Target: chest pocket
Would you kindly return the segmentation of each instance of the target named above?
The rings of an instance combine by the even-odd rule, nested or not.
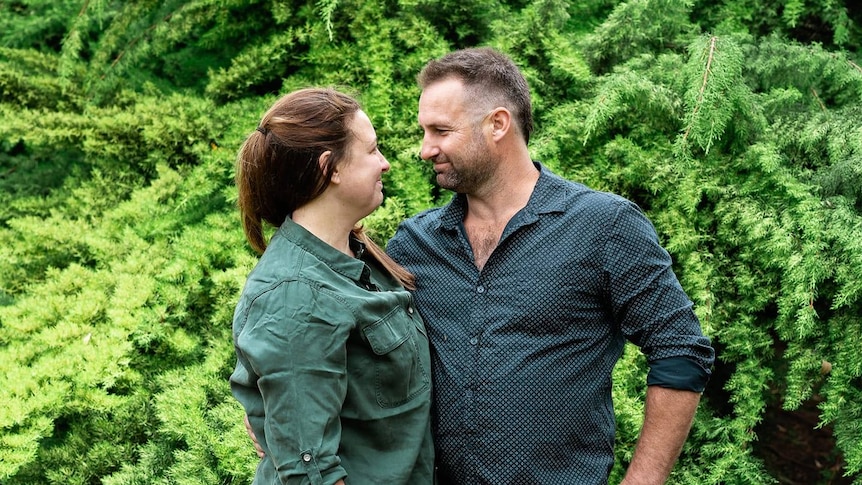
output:
[[[374,370],[375,392],[378,404],[386,409],[407,403],[428,389],[430,385],[428,347],[427,340],[419,332],[422,322],[415,316],[407,313],[402,307],[398,307],[379,320],[363,329],[363,333],[374,354]]]

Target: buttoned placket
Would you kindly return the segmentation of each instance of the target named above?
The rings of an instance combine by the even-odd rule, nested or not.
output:
[[[492,253],[482,270],[475,268],[475,260],[471,257],[467,258],[469,262],[475,269],[471,311],[465,324],[467,344],[471,350],[473,361],[471,371],[465,381],[464,398],[465,433],[469,436],[465,439],[472,442],[470,446],[466,447],[466,454],[463,458],[469,469],[476,470],[475,464],[478,457],[469,450],[480,449],[479,442],[482,434],[479,428],[480,416],[477,406],[478,395],[481,391],[480,383],[483,376],[481,371],[482,367],[483,351],[482,338],[485,330],[489,324],[487,310],[488,306],[487,301],[489,296],[492,261],[494,254]],[[472,256],[473,252],[462,223],[459,228],[458,234],[467,254]],[[478,477],[472,476],[467,478],[467,483],[472,482]]]
[[[505,246],[507,240],[523,227],[535,223],[538,219],[535,213],[527,209],[523,209],[514,215],[505,228],[497,244],[481,270],[477,270],[477,277],[474,289],[473,302],[469,327],[471,333],[468,342],[473,349],[474,363],[470,379],[466,382],[465,397],[466,430],[470,433],[470,440],[474,441],[473,445],[467,448],[471,450],[480,448],[478,442],[483,434],[479,429],[480,418],[477,412],[477,400],[481,400],[478,394],[481,390],[481,381],[484,375],[480,372],[485,365],[482,361],[489,356],[483,355],[482,335],[493,322],[487,321],[487,301],[490,297],[496,262],[500,252]],[[459,234],[472,255],[472,249],[467,241],[466,232],[462,223]],[[475,463],[477,456],[464,457],[467,463]],[[475,266],[475,261],[470,260]]]

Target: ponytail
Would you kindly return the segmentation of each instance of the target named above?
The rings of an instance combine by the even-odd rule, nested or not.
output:
[[[369,237],[362,227],[359,226],[353,229],[352,233],[360,242],[364,244],[366,249],[384,268],[390,275],[399,280],[402,286],[408,290],[415,290],[415,276],[397,263]]]

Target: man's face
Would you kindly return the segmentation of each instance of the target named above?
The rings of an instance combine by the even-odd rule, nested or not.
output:
[[[487,119],[477,115],[478,108],[471,105],[462,82],[455,78],[448,78],[427,86],[420,96],[418,119],[424,133],[420,157],[433,163],[437,183],[443,188],[461,193],[472,194],[482,189],[493,174],[496,165],[485,137],[484,129]]]

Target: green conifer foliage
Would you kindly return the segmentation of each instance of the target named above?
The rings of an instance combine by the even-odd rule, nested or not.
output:
[[[415,75],[427,60],[462,46],[492,45],[510,54],[524,70],[531,85],[537,129],[531,141],[532,155],[563,176],[634,199],[652,219],[718,355],[715,371],[670,484],[777,484],[790,467],[765,460],[761,438],[770,409],[791,411],[816,404],[820,426],[833,430],[835,447],[815,482],[862,484],[862,277],[862,61],[859,56],[862,12],[854,3],[835,0],[724,0],[720,2],[650,0],[565,2],[560,0],[384,1],[189,0],[108,2],[96,0],[19,0],[0,4],[0,472],[2,484],[53,484],[250,483],[257,461],[226,381],[234,365],[230,328],[235,300],[256,257],[244,240],[234,202],[233,171],[237,149],[269,105],[283,92],[309,85],[333,85],[357,94],[372,120],[392,170],[384,176],[386,200],[363,224],[382,245],[405,217],[447,201],[451,194],[436,189],[429,165],[419,160]],[[615,371],[616,459],[610,483],[620,481],[641,430],[646,362],[636,348],[628,347]]]
[[[845,180],[833,173],[847,172],[858,155],[858,117],[846,115],[858,112],[860,78],[852,62],[837,54],[768,38],[756,43],[751,37],[709,36],[695,39],[681,61],[669,62],[667,49],[654,59],[644,55],[629,61],[605,77],[589,107],[582,137],[587,150],[572,146],[574,152],[587,157],[571,169],[594,185],[624,190],[648,210],[679,264],[682,281],[696,302],[708,333],[718,341],[720,364],[736,366],[724,385],[736,417],[728,427],[699,418],[693,434],[710,438],[700,451],[706,460],[696,468],[707,472],[695,483],[762,483],[766,480],[746,450],[767,405],[774,405],[767,391],[781,388],[780,405],[794,410],[814,391],[857,394],[859,378],[857,358],[841,359],[841,348],[858,347],[859,318],[857,277],[846,278],[858,262],[854,247],[860,228],[854,190],[841,185],[817,187],[815,180]],[[567,120],[583,111],[578,102],[561,110],[559,131],[549,127],[549,154],[558,158],[566,150],[556,145],[573,129]],[[827,75],[808,78],[828,86],[809,86],[805,77],[783,75],[789,63],[797,63]],[[682,84],[657,71],[684,61]],[[852,420],[856,405],[832,403],[826,407]],[[839,443],[860,439],[857,431],[836,426]],[[850,469],[859,449],[844,449]],[[720,434],[699,428],[705,423],[728,430]],[[842,197],[824,198],[825,191],[837,191],[844,187]],[[826,380],[820,375],[826,361],[832,370]],[[836,89],[840,94],[818,97],[817,93]],[[785,129],[789,123],[805,124],[793,130]],[[849,375],[836,375],[837,367],[850,371]]]

